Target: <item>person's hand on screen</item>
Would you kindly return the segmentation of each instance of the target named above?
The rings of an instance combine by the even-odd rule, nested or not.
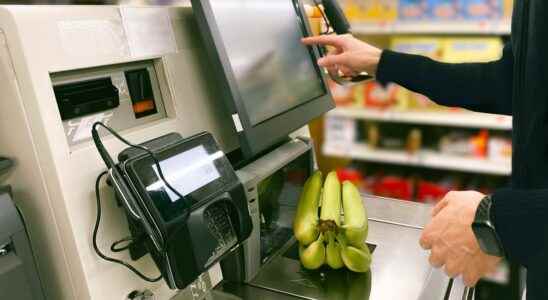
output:
[[[337,74],[338,70],[346,76],[354,76],[365,71],[370,75],[375,76],[380,59],[382,50],[368,44],[355,38],[349,34],[343,35],[326,35],[304,38],[303,43],[307,45],[315,45],[330,46],[334,49],[325,57],[318,59],[318,65],[327,68],[331,74]]]

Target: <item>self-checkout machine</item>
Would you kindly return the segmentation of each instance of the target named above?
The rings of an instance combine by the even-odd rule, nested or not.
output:
[[[0,82],[3,93],[0,102],[0,138],[3,154],[15,158],[18,166],[7,179],[20,208],[28,217],[28,225],[47,299],[167,299],[231,298],[284,297],[327,298],[320,292],[327,281],[313,278],[300,271],[291,234],[292,216],[302,184],[313,168],[310,140],[298,138],[288,139],[287,134],[332,106],[323,76],[314,63],[314,49],[304,49],[298,42],[299,35],[307,29],[299,7],[292,1],[255,1],[243,5],[237,1],[218,0],[195,3],[196,21],[191,7],[43,6],[1,6],[0,11]],[[222,160],[227,173],[225,153],[230,159],[245,193],[252,226],[250,237],[238,247],[231,239],[217,252],[220,256],[193,269],[205,272],[181,291],[175,290],[180,282],[167,259],[163,265],[161,257],[145,255],[138,249],[113,253],[108,250],[115,242],[136,233],[128,229],[144,213],[153,212],[112,191],[118,182],[111,168],[111,186],[101,185],[102,221],[98,234],[98,247],[111,256],[130,263],[147,277],[165,275],[163,280],[150,284],[122,266],[101,260],[91,243],[97,210],[93,184],[105,167],[90,136],[94,122],[104,122],[133,143],[143,143],[160,154],[161,162],[155,166],[145,154],[133,151],[113,137],[101,131],[103,143],[112,155],[123,153],[118,159],[135,159],[135,164],[128,164],[127,176],[138,174],[142,161],[152,176],[161,177],[159,170],[175,172],[161,163],[173,158],[161,151],[165,144],[183,149],[182,166],[197,161],[214,161],[202,153],[217,154],[213,168],[218,168],[217,159]],[[379,221],[371,223],[371,245],[375,247],[371,280],[372,289],[361,293],[384,299],[374,289],[394,291],[393,282],[408,296],[410,284],[418,295],[425,290],[445,293],[449,280],[440,276],[436,281],[423,253],[417,251],[418,227],[400,202],[373,200],[368,201],[371,216]],[[191,190],[179,199],[191,198],[221,177],[211,168],[198,168],[206,174],[190,176],[191,187],[174,183],[176,187]],[[163,236],[157,235],[158,224],[150,222],[147,249],[163,249]],[[232,21],[255,15],[252,21],[263,26],[229,26]],[[156,180],[150,186],[159,184],[167,198],[176,203],[166,181]],[[265,99],[263,108],[241,98],[235,102],[237,94],[245,94],[248,100]],[[216,8],[218,28],[211,27],[212,8]],[[282,28],[268,38],[260,29]],[[410,251],[417,255],[394,261],[394,257]],[[242,28],[248,30],[246,44],[240,44]],[[224,275],[225,279],[213,293],[207,293]],[[201,138],[205,141],[189,148],[187,142]],[[237,14],[234,6],[249,9],[248,14]],[[292,78],[298,85],[288,85],[283,78]],[[214,261],[223,256],[222,270]],[[210,132],[218,145],[210,138],[198,133]],[[390,242],[383,227],[390,227]],[[280,13],[268,19],[261,14]],[[168,205],[166,211],[180,208]],[[347,281],[332,280],[344,286]],[[272,73],[279,75],[272,84]],[[165,135],[174,132],[184,137]],[[256,54],[248,51],[260,47]],[[135,239],[128,239],[129,247]]]
[[[312,154],[310,142],[305,139],[289,139],[286,134],[307,122],[307,118],[292,118],[291,126],[281,126],[278,119],[278,129],[254,133],[269,135],[261,143],[242,146],[239,140],[247,121],[226,113],[224,103],[218,99],[217,83],[196,26],[191,7],[47,6],[1,6],[0,11],[0,74],[2,95],[0,103],[0,138],[3,154],[15,159],[17,167],[6,179],[20,208],[28,218],[28,227],[47,299],[163,299],[200,299],[222,278],[221,267],[213,263],[230,249],[235,259],[225,259],[225,278],[243,278],[249,255],[244,255],[230,238],[212,260],[202,257],[202,264],[192,272],[205,271],[195,282],[186,285],[188,278],[177,280],[171,260],[162,265],[162,257],[143,256],[142,249],[131,249],[134,239],[126,239],[130,251],[114,253],[108,249],[123,250],[121,244],[112,244],[134,234],[130,225],[141,216],[137,205],[112,191],[119,183],[111,168],[109,185],[100,184],[102,211],[97,246],[110,256],[129,263],[149,279],[162,274],[165,280],[149,283],[124,267],[102,260],[93,249],[92,239],[97,210],[93,183],[105,167],[91,138],[93,123],[102,122],[133,143],[146,143],[151,150],[158,141],[183,147],[181,166],[204,160],[210,162],[202,175],[193,174],[184,182],[191,182],[190,187],[174,186],[189,190],[184,199],[202,195],[203,187],[223,188],[224,183],[234,183],[233,168],[238,168],[238,178],[245,183],[246,198],[232,195],[233,199],[249,201],[254,224],[260,214],[256,195],[265,188],[255,187],[257,173],[272,175],[272,185],[291,181],[293,187],[285,199],[292,199],[311,170]],[[137,161],[125,170],[139,170],[139,163],[148,160],[126,146],[102,130],[99,137],[113,157],[120,153]],[[156,229],[152,227],[149,242],[162,249],[162,239],[154,235]],[[331,106],[329,97],[322,97],[323,106],[311,112],[318,114]],[[209,223],[226,224],[221,213]],[[177,172],[163,165],[164,158],[161,153],[161,165],[165,172]],[[230,154],[233,166],[227,167],[225,154]],[[258,226],[254,226],[253,236],[259,239]],[[188,149],[188,140],[199,143]],[[194,249],[193,255],[200,256],[199,249]],[[160,153],[165,145],[153,150]],[[182,283],[188,287],[179,292]],[[246,155],[237,155],[242,148]],[[260,157],[257,164],[251,157]],[[280,230],[285,237],[288,230]],[[167,135],[174,132],[182,136]]]

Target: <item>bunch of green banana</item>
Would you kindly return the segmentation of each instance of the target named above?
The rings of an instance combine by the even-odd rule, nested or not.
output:
[[[340,226],[341,208],[341,186],[336,172],[330,172],[327,176],[324,184],[322,201],[321,206],[321,210],[320,217],[322,226],[321,231],[335,231]]]
[[[318,171],[306,182],[297,207],[296,215],[293,226],[295,236],[299,243],[299,254],[302,265],[308,269],[315,270],[326,264],[333,269],[339,269],[345,266],[352,271],[362,273],[368,271],[371,263],[371,254],[365,243],[368,231],[367,215],[358,189],[350,182],[344,182],[342,186],[335,171],[328,174],[322,188],[322,174]],[[341,220],[341,214],[344,210],[344,219]]]
[[[320,268],[325,262],[326,256],[326,248],[324,242],[323,235],[319,235],[318,239],[309,245],[307,246],[299,245],[299,256],[302,264],[306,269],[313,270]]]
[[[360,248],[364,246],[368,233],[368,227],[367,214],[364,207],[362,198],[357,188],[351,182],[347,181],[343,183],[342,193],[343,195],[344,224],[342,227],[347,240],[350,245]]]
[[[306,181],[306,182],[298,204],[293,226],[294,233],[296,238],[302,245],[306,246],[317,240],[319,235],[319,231],[318,224],[319,226],[318,210],[320,197],[322,186],[322,173],[318,171]]]
[[[349,270],[360,273],[364,273],[368,271],[370,267],[372,258],[368,247],[364,244],[360,247],[355,247],[349,244],[348,243],[344,235],[342,233],[336,237],[338,241],[341,246],[341,257],[344,264]]]
[[[342,247],[338,241],[336,241],[334,232],[327,232],[328,239],[328,243],[326,247],[326,264],[333,269],[339,269],[343,267],[344,263],[341,256]]]

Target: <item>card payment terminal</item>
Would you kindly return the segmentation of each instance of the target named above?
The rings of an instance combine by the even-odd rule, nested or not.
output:
[[[143,243],[133,243],[132,257],[137,258],[148,252],[156,263],[169,287],[173,289],[183,289],[226,254],[250,235],[252,227],[244,190],[226,156],[218,147],[210,133],[203,133],[184,139],[178,133],[172,133],[139,145],[154,153],[154,158],[150,153],[135,147],[128,148],[119,154],[119,162],[115,168],[110,170],[110,177],[117,194],[126,209],[133,240]],[[166,182],[177,191],[179,195],[166,185]],[[165,181],[160,177],[161,171]]]

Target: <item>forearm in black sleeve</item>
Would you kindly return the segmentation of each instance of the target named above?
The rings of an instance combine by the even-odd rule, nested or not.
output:
[[[492,211],[495,223],[495,227],[508,257],[526,266],[535,262],[537,256],[541,255],[542,249],[546,249],[548,229],[548,189],[542,190],[525,190],[503,189],[497,191],[492,195],[493,207]]]
[[[504,48],[502,58],[496,61],[484,63],[465,63],[455,64],[438,62],[424,56],[400,53],[388,50],[383,51],[377,71],[377,80],[382,83],[393,82],[415,92],[425,95],[437,103],[446,106],[457,106],[476,111],[512,115],[512,109],[513,57],[511,45],[507,44]]]

